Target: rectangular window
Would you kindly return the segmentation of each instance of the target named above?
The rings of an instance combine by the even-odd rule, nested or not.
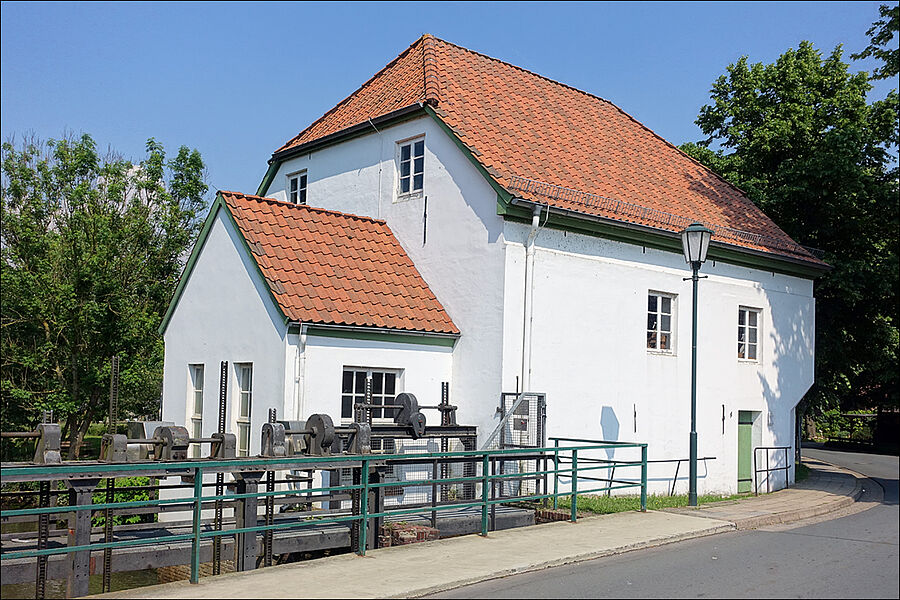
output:
[[[759,320],[760,312],[758,309],[743,307],[739,307],[738,322],[738,359],[758,361]]]
[[[408,142],[401,143],[399,147],[399,195],[407,195],[423,192],[424,174],[424,139],[419,139]]]
[[[237,456],[249,456],[252,401],[252,363],[236,363],[235,368],[238,381],[236,414],[237,430]]]
[[[288,175],[289,183],[289,192],[288,196],[291,203],[305,205],[307,201],[307,175],[306,171]]]
[[[191,408],[190,412],[191,416],[191,436],[195,438],[202,438],[202,430],[203,396],[204,372],[204,364],[189,365],[190,385],[189,404]],[[201,454],[201,449],[200,444],[192,444],[191,451],[192,458],[199,458]]]
[[[651,350],[671,353],[674,346],[673,342],[672,325],[674,296],[650,292],[648,296],[647,331],[647,349]]]
[[[371,381],[372,404],[381,406],[388,405],[393,405],[397,392],[398,373],[396,371],[376,370],[360,368],[345,368],[343,372],[342,389],[342,402],[341,417],[345,419],[352,419],[354,415],[354,405],[358,403],[365,403],[366,380]],[[372,408],[372,419],[393,419],[395,411]]]

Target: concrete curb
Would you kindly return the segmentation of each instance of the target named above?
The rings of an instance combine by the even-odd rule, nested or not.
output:
[[[685,534],[680,534],[651,539],[632,544],[569,556],[516,568],[501,570],[479,576],[412,590],[388,596],[385,598],[415,598],[460,588],[470,585],[514,575],[538,571],[550,568],[583,562],[604,557],[618,555],[637,550],[652,548],[678,542],[737,530],[733,524],[715,526]]]
[[[766,526],[788,523],[825,515],[849,506],[857,502],[863,492],[863,484],[868,478],[857,472],[823,461],[817,461],[828,465],[833,468],[853,475],[855,479],[855,485],[853,491],[848,495],[838,495],[833,499],[815,506],[791,510],[772,514],[746,518],[733,521],[738,530],[753,529]]]

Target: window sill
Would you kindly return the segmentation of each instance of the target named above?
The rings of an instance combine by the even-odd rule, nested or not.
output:
[[[403,194],[399,194],[394,198],[394,203],[406,202],[412,199],[418,199],[423,197],[424,193],[423,191],[414,192]]]
[[[746,359],[738,358],[737,361],[739,364],[758,365],[761,363],[758,359]]]
[[[674,351],[652,350],[648,349],[647,352],[648,355],[663,356],[668,356],[675,357],[678,355]]]

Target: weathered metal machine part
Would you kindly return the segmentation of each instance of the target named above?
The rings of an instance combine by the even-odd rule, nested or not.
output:
[[[214,441],[211,442],[210,458],[221,459],[232,459],[236,457],[236,435],[231,433],[221,433],[215,432],[211,437]]]
[[[36,580],[35,598],[40,599],[45,598],[46,592],[47,570],[48,556],[40,556],[37,558],[36,573]],[[38,527],[37,550],[45,550],[48,546],[50,515],[45,513],[38,516]],[[50,481],[41,481],[39,484],[39,507],[43,508],[50,506]]]
[[[233,458],[236,454],[236,439],[232,433],[230,439],[225,439],[225,425],[227,404],[228,361],[222,361],[220,365],[220,380],[218,402],[218,414],[217,429],[218,439],[222,440],[220,445],[212,448],[211,454],[218,450],[224,453],[230,453]],[[214,519],[214,528],[217,532],[222,530],[223,514],[223,502],[220,498],[224,493],[224,473],[216,473],[215,491],[217,498],[215,502]],[[217,575],[221,573],[221,547],[222,543],[221,536],[215,536],[213,540],[213,557],[212,566],[213,574]]]
[[[158,427],[154,433],[153,437],[159,447],[157,451],[160,460],[187,460],[188,450],[191,438],[185,426],[166,426]]]
[[[272,445],[273,456],[277,455],[283,457],[285,452],[284,443],[284,433],[283,426],[276,423],[277,413],[276,408],[270,408],[268,412],[268,422],[264,426],[264,432],[269,428]],[[272,565],[273,529],[267,529],[264,534],[264,566],[268,567]],[[271,527],[274,522],[274,496],[268,495],[265,501],[265,518],[267,527]],[[266,491],[270,493],[275,491],[275,470],[269,470],[266,474]],[[276,445],[275,440],[276,434],[280,434]]]
[[[246,532],[235,535],[235,567],[237,571],[252,570],[256,568],[256,562],[258,554],[257,532]],[[257,526],[258,502],[257,497],[245,497],[236,501],[235,514],[235,526],[239,529]],[[257,494],[258,484],[264,472],[236,472],[232,474],[235,480],[236,494]]]
[[[90,550],[81,550],[69,553],[70,568],[67,580],[67,597],[71,598],[85,596],[89,594]],[[86,546],[90,544],[91,526],[91,512],[87,510],[70,511],[68,521],[68,546]],[[101,479],[84,479],[82,480],[67,480],[66,483],[69,488],[69,506],[75,506],[88,505],[92,503],[92,494]]]
[[[283,457],[288,455],[287,452],[285,428],[282,423],[273,422],[263,423],[261,438],[261,448],[260,457]]]
[[[105,459],[109,460],[122,461],[127,460],[127,441],[123,441],[124,435],[117,434],[118,424],[119,385],[119,357],[115,354],[111,359],[108,426],[107,434],[102,437],[105,442],[109,436],[114,438],[119,435],[119,439],[111,440],[113,449],[113,456]],[[111,573],[112,547],[106,547],[103,552],[103,566],[101,592],[105,593],[111,591]],[[109,543],[113,541],[114,516],[112,508],[105,508],[104,513],[104,542]],[[115,477],[106,479],[105,503],[110,504],[115,501]],[[101,448],[101,458],[103,458],[102,446]]]
[[[59,424],[53,423],[40,423],[37,427],[36,432],[38,440],[36,446],[34,458],[34,462],[38,464],[57,464],[62,462],[61,455],[61,433]]]

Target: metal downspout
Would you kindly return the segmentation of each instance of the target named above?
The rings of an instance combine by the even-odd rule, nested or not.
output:
[[[540,217],[542,206],[535,204],[532,209],[532,224],[526,242],[525,284],[524,297],[523,326],[523,344],[521,374],[522,386],[520,392],[530,391],[531,359],[532,350],[531,346],[533,315],[533,280],[535,241],[540,228]]]
[[[297,359],[295,369],[295,402],[294,419],[299,420],[303,419],[305,406],[304,404],[306,371],[306,345],[308,324],[301,324],[298,344],[297,349]]]

